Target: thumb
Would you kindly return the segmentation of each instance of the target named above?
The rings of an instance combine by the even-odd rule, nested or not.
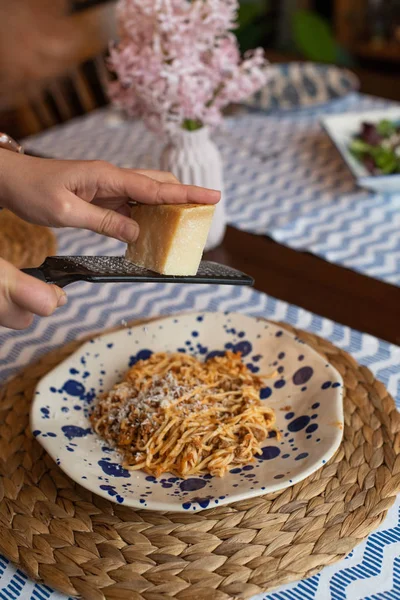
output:
[[[66,293],[57,286],[44,283],[16,269],[10,273],[9,282],[9,296],[11,301],[20,308],[40,316],[49,316],[58,308],[65,305],[67,301]]]
[[[101,207],[79,199],[74,194],[72,204],[73,210],[68,211],[67,217],[62,224],[64,226],[87,229],[128,243],[136,241],[139,234],[139,227],[137,223],[128,217],[121,214],[112,209]]]

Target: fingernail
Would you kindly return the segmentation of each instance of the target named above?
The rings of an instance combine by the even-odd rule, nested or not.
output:
[[[130,242],[135,242],[137,239],[139,232],[138,226],[133,222],[126,221],[123,225],[121,233],[121,240],[129,243]]]
[[[217,190],[201,188],[202,187],[194,187],[192,190],[190,196],[193,201],[199,200],[201,203],[213,201],[217,202],[221,196],[221,192]]]
[[[207,201],[210,203],[216,203],[220,200],[221,196],[221,192],[217,190],[213,190],[209,189],[208,188],[206,198],[207,196]],[[204,201],[204,195],[203,193],[202,201]]]
[[[57,307],[61,307],[65,305],[67,303],[68,299],[66,294],[64,293],[66,292],[62,292],[58,299],[58,302]]]

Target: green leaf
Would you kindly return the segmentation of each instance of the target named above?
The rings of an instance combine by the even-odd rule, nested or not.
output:
[[[199,121],[192,119],[185,119],[182,124],[182,128],[188,131],[195,131],[201,128],[202,128],[203,124]]]
[[[320,62],[335,63],[337,58],[337,45],[331,29],[327,21],[312,11],[304,10],[298,10],[293,13],[292,22],[293,38],[298,50],[308,59],[313,61]]]
[[[248,0],[244,2],[241,2],[238,14],[238,22],[239,26],[236,28],[235,33],[242,53],[254,48],[262,43],[268,30],[268,23],[262,18],[266,13],[266,2],[263,0]]]
[[[265,3],[259,0],[242,2],[241,1],[238,13],[238,17],[239,29],[243,28],[252,23],[253,23],[258,16],[265,13]]]
[[[378,132],[381,136],[388,137],[396,133],[396,125],[392,122],[388,120],[381,120],[377,125],[376,127]]]
[[[381,147],[374,148],[374,152],[371,152],[378,167],[384,174],[388,174],[396,172],[397,167],[397,158],[393,150],[384,148],[380,146]]]
[[[252,24],[243,29],[236,33],[241,52],[243,53],[256,47],[259,46],[262,42],[266,33],[266,29],[263,23],[257,24]]]
[[[374,147],[373,147],[359,138],[354,138],[356,139],[353,139],[349,146],[349,150],[355,154],[360,155],[368,153],[371,153]]]

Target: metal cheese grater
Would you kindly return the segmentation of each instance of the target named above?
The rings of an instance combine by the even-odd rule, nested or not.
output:
[[[56,284],[61,287],[79,281],[84,281],[96,283],[103,283],[118,282],[122,283],[137,282],[158,282],[192,284],[214,284],[252,286],[254,282],[253,278],[233,268],[213,262],[202,261],[196,275],[192,276],[178,276],[162,275],[146,269],[127,261],[122,257],[72,256],[61,256],[59,257],[48,257],[41,266],[37,268],[23,269],[22,271],[45,282]]]

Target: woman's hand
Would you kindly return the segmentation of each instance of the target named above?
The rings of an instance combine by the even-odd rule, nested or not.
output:
[[[33,320],[34,315],[45,316],[50,316],[57,308],[62,306],[67,302],[67,298],[63,290],[56,286],[47,284],[36,279],[22,272],[5,260],[0,259],[0,325],[14,329],[20,330],[29,327]]]
[[[152,204],[204,203],[211,204],[218,202],[221,193],[193,186],[183,186],[172,174],[156,171],[121,169],[104,162],[74,161],[62,161],[36,158],[15,154],[6,150],[0,150],[0,206],[7,208],[28,222],[48,226],[85,228],[127,242],[136,241],[140,228],[129,216],[129,201]],[[46,284],[23,273],[0,258],[0,325],[16,329],[24,329],[30,325],[35,315],[49,316],[67,301],[66,293],[56,286]]]
[[[34,224],[58,227],[73,227],[87,229],[127,242],[135,242],[139,233],[138,225],[129,218],[129,201],[135,201],[146,204],[172,204],[193,203],[216,204],[220,197],[220,192],[192,186],[181,185],[172,174],[155,171],[139,171],[119,168],[103,161],[64,161],[36,158],[20,155],[3,150],[0,154],[0,206],[7,208],[22,218]]]

